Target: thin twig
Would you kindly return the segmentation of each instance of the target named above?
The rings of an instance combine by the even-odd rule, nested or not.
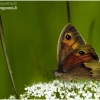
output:
[[[2,23],[1,18],[1,14],[0,17],[0,33],[1,43],[4,55],[6,63],[6,64],[8,71],[11,81],[14,91],[15,94],[17,99],[18,99],[18,97],[15,86],[13,78],[11,69],[9,61],[7,52],[5,42],[4,36]]]
[[[70,8],[69,1],[66,1],[67,11],[68,22],[69,24],[71,20],[70,19]]]
[[[96,22],[95,18],[94,20],[92,20],[89,28],[88,39],[88,43],[92,45],[93,39],[93,34],[94,26]]]

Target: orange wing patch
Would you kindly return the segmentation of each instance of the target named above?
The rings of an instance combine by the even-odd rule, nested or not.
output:
[[[77,42],[73,44],[72,47],[74,49],[75,49],[79,46],[79,42],[78,44]]]
[[[72,49],[76,49],[79,45],[78,41],[77,43],[74,37],[73,39],[72,33],[67,33],[64,35],[64,39],[61,41],[68,46],[72,47]],[[71,39],[69,40],[66,39],[66,35],[72,36],[71,37]]]

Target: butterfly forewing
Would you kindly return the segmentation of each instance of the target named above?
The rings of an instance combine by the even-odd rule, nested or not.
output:
[[[79,47],[80,45],[84,45],[85,43],[85,42],[82,37],[81,37],[79,33],[76,29],[72,24],[69,24],[65,26],[61,33],[58,41],[57,52],[57,58],[58,66],[60,66],[63,61],[68,54],[72,51]]]

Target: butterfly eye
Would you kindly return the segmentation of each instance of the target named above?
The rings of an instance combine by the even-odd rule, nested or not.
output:
[[[78,52],[80,55],[84,55],[86,53],[84,51],[80,51]]]
[[[72,39],[71,38],[71,37],[68,33],[66,36],[67,41],[68,40]]]

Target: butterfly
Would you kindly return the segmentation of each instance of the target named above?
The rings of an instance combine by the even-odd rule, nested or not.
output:
[[[98,79],[99,81],[100,77],[100,65],[99,58],[97,54],[92,46],[87,44],[86,43],[79,32],[77,30],[70,22],[69,24],[65,26],[61,33],[59,37],[57,48],[57,60],[58,68],[57,70],[53,70],[53,74],[56,76],[58,76],[65,81],[71,81],[77,79]]]

